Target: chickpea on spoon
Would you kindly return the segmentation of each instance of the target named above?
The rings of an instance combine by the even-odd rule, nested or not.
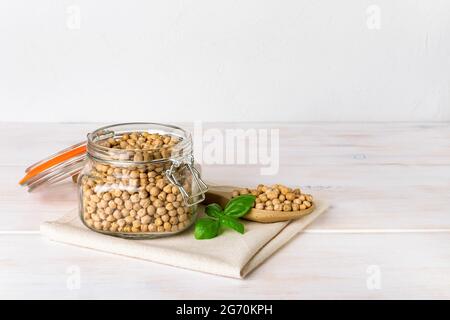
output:
[[[312,196],[308,194],[303,194],[299,188],[292,189],[280,184],[276,184],[270,187],[260,184],[255,189],[243,188],[221,187],[211,187],[206,196],[205,204],[216,202],[224,206],[230,199],[240,195],[251,194],[257,197],[253,208],[243,218],[249,220],[266,223],[273,222],[285,221],[299,218],[308,214],[314,211],[315,207]]]

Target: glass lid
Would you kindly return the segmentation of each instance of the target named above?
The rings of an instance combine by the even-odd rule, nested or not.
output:
[[[25,175],[19,182],[20,185],[27,187],[29,192],[30,192],[41,186],[55,183],[77,174],[82,170],[86,156],[86,142],[81,142],[70,147],[60,151],[32,165],[25,170]]]

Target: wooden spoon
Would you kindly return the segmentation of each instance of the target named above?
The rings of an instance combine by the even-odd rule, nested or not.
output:
[[[294,211],[272,211],[252,208],[243,218],[248,220],[265,223],[278,222],[282,221],[286,221],[299,218],[309,214],[314,211],[315,207],[314,202],[312,206],[304,210]],[[232,191],[242,189],[238,187],[224,186],[210,186],[208,191],[206,194],[206,198],[202,204],[207,205],[211,203],[217,203],[224,208],[227,203],[232,197]]]

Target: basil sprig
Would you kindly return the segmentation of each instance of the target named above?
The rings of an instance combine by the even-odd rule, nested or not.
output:
[[[256,197],[253,195],[241,195],[230,200],[223,210],[217,203],[209,204],[205,209],[205,213],[209,216],[197,220],[194,233],[195,238],[199,240],[204,239],[210,239],[216,237],[219,233],[222,227],[230,228],[242,234],[245,232],[244,224],[239,221],[239,218],[245,215],[253,206]]]

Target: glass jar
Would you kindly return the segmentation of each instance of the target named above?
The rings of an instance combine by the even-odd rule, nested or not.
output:
[[[178,127],[154,123],[128,123],[104,127],[88,134],[86,161],[78,180],[79,190],[79,211],[82,222],[89,228],[100,233],[127,238],[149,238],[176,234],[190,227],[196,217],[197,204],[204,200],[207,187],[200,177],[199,172],[194,166],[192,139],[189,133]]]

